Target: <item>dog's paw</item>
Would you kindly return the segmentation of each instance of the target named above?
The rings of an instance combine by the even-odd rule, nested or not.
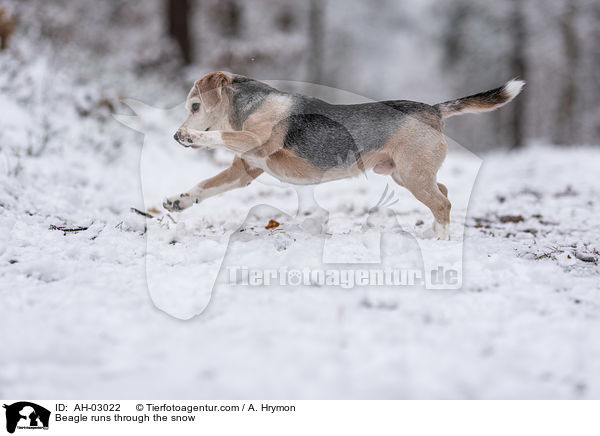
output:
[[[433,229],[434,231],[435,239],[447,241],[450,240],[450,233],[449,224],[441,224],[435,221],[434,222]]]
[[[218,131],[206,131],[204,132],[191,129],[185,127],[181,127],[174,136],[175,140],[185,147],[198,148],[205,148],[203,147],[215,148],[223,144],[221,133]]]
[[[190,130],[186,127],[182,127],[175,133],[174,138],[177,142],[186,147],[196,146],[199,145],[195,143],[194,136]]]
[[[189,194],[178,194],[180,195],[173,196],[168,198],[163,201],[163,207],[169,211],[174,212],[178,212],[188,208],[193,204],[194,204]]]

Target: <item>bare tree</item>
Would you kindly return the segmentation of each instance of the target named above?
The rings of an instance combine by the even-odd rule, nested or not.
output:
[[[5,50],[8,46],[8,41],[12,33],[13,33],[15,24],[13,19],[7,11],[0,7],[0,49]]]
[[[323,79],[323,65],[324,43],[324,20],[325,4],[324,0],[310,0],[309,17],[309,55],[310,55],[308,68],[309,74],[308,80],[313,83],[322,83]]]
[[[222,0],[215,6],[215,16],[218,23],[222,36],[229,38],[239,37],[241,35],[242,27],[242,19],[243,9],[237,0]]]
[[[591,59],[589,71],[593,74],[589,76],[593,79],[587,83],[591,83],[591,89],[597,90],[591,95],[594,102],[600,98],[600,77],[597,73],[600,69],[600,2],[594,1],[592,4],[591,18],[595,29],[592,33],[592,45],[593,49],[591,55]],[[596,139],[591,139],[592,141],[596,140],[600,140],[600,109],[596,104],[592,103],[591,108],[589,109],[592,121],[590,131],[591,137]],[[590,138],[586,138],[586,140],[590,140]]]
[[[168,27],[169,35],[175,40],[179,47],[181,52],[182,58],[185,64],[190,64],[192,60],[192,43],[189,28],[188,20],[191,12],[190,7],[190,0],[167,0],[168,18]]]
[[[560,28],[564,51],[565,69],[562,76],[562,87],[559,99],[559,103],[556,114],[556,128],[554,136],[554,142],[561,144],[570,143],[577,140],[573,137],[575,133],[574,125],[575,121],[574,109],[577,96],[577,87],[576,76],[580,50],[577,38],[575,21],[577,9],[576,0],[567,0],[565,11],[560,20]]]
[[[511,25],[508,27],[512,29],[512,52],[511,67],[513,72],[519,79],[527,79],[527,68],[525,50],[527,42],[527,28],[522,0],[513,0],[513,7],[511,17]],[[512,103],[511,136],[511,144],[512,148],[521,148],[524,144],[524,126],[526,125],[525,96],[522,95]]]

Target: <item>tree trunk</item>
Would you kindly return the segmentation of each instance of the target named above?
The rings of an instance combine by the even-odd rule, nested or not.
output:
[[[321,84],[323,80],[323,62],[324,40],[324,0],[310,0],[309,21],[309,36],[310,52],[308,81],[317,84]]]
[[[600,69],[600,2],[593,2],[592,13],[592,21],[594,24],[594,30],[592,38],[591,66],[589,67],[592,74],[592,80],[587,82],[591,84],[590,88],[595,90],[591,96],[588,96],[588,101],[593,101],[586,109],[588,112],[588,117],[591,121],[589,131],[590,136],[583,141],[594,143],[600,143],[600,107],[594,103],[600,100],[600,79],[597,74]]]
[[[512,60],[512,70],[515,76],[521,79],[525,80],[527,76],[527,70],[525,50],[527,39],[527,32],[522,0],[513,0],[513,7],[511,21],[511,28],[513,33]],[[525,116],[525,96],[521,94],[512,104],[511,135],[511,148],[515,149],[523,147],[525,140],[524,136]]]
[[[182,58],[186,65],[191,63],[192,59],[192,47],[188,21],[190,16],[190,0],[167,0],[168,4],[168,26],[169,34],[177,43],[180,49]]]
[[[565,12],[561,18],[560,27],[563,44],[566,67],[562,79],[563,79],[558,108],[556,114],[556,131],[554,137],[554,142],[558,144],[566,144],[575,142],[578,139],[574,137],[575,131],[574,127],[575,123],[575,117],[574,110],[577,94],[577,85],[576,80],[577,66],[579,59],[579,46],[575,27],[576,7],[575,0],[568,0]]]

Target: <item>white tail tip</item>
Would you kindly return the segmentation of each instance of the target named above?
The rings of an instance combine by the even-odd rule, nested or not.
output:
[[[516,79],[513,79],[506,83],[504,87],[504,91],[509,94],[509,99],[513,99],[515,97],[520,93],[522,89],[525,84],[525,81]]]

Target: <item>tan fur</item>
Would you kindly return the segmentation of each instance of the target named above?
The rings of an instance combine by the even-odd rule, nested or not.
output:
[[[253,132],[260,142],[254,151],[258,156],[267,156],[273,153],[282,147],[286,132],[285,126],[282,123],[289,115],[291,107],[291,101],[288,96],[276,96],[268,97],[260,106],[257,110],[250,115],[243,125],[243,131]]]
[[[263,171],[260,169],[254,168],[249,165],[243,159],[236,157],[229,168],[218,175],[203,182],[202,187],[206,189],[219,186],[226,183],[239,182],[241,186],[249,184],[252,180],[260,175]]]
[[[288,97],[274,96],[266,99],[256,111],[248,117],[244,123],[242,131],[225,131],[220,134],[225,147],[237,153],[250,155],[250,154],[262,157],[270,155],[282,147],[285,135],[285,131],[281,122],[288,116],[291,103]]]
[[[236,156],[230,166],[217,175],[198,184],[185,193],[180,194],[167,198],[163,205],[168,209],[174,211],[179,211],[185,209],[210,197],[229,190],[246,186],[259,175],[263,173],[263,169],[254,168],[242,159]]]
[[[232,77],[230,73],[222,72],[221,71],[212,73],[206,75],[195,83],[195,88],[203,102],[208,108],[213,108],[220,104],[223,98],[223,88],[226,87],[231,86],[232,82]]]
[[[438,129],[432,128],[430,121],[411,117],[406,121],[398,132],[390,138],[388,148],[393,151],[393,157],[396,167],[391,177],[400,185],[409,189],[414,196],[431,210],[437,223],[448,226],[451,205],[447,198],[447,190],[445,186],[436,182],[436,175],[446,156],[447,146],[441,131],[441,122]]]
[[[342,179],[359,175],[367,170],[377,168],[377,172],[384,174],[392,174],[395,164],[392,159],[390,153],[384,150],[371,151],[364,154],[352,165],[346,168],[336,168],[325,170],[316,167],[300,157],[292,150],[281,148],[266,159],[266,171],[278,178],[296,184],[316,184],[324,182]]]

